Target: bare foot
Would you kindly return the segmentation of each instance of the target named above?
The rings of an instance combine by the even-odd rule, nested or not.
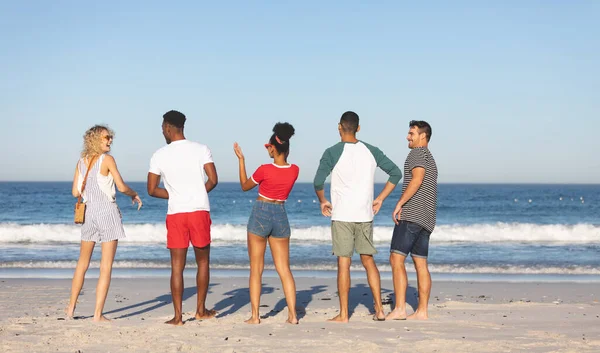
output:
[[[386,319],[386,317],[383,311],[379,311],[381,312],[375,312],[377,313],[373,315],[373,320],[376,321],[385,321]]]
[[[348,317],[342,317],[341,314],[340,314],[331,319],[326,320],[329,322],[349,323],[347,322],[349,321]]]
[[[196,312],[195,317],[196,320],[209,319],[215,317],[215,316],[217,313],[217,311],[215,310],[207,310],[205,309],[202,313],[198,312]]]
[[[66,308],[65,309],[65,313],[68,318],[72,319],[74,315],[75,307],[68,307]]]
[[[174,317],[174,318],[165,322],[165,324],[168,324],[176,326],[180,326],[184,325],[184,322],[182,321],[182,317]]]
[[[251,317],[250,319],[246,320],[245,319],[245,323],[250,324],[260,324],[260,318],[258,317]]]
[[[398,309],[394,309],[393,311],[389,313],[386,317],[386,320],[405,320],[407,319],[406,310]]]
[[[107,318],[103,315],[99,316],[101,317],[94,317],[93,320],[95,322],[110,322],[111,320]]]
[[[428,316],[426,312],[424,313],[417,310],[412,314],[407,317],[407,320],[427,320],[428,318]]]
[[[298,320],[296,317],[290,318],[292,317],[288,317],[288,320],[287,318],[286,323],[291,324],[298,324],[299,321]]]

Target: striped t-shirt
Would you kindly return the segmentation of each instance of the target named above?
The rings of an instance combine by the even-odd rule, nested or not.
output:
[[[430,232],[432,232],[436,224],[437,188],[437,182],[438,172],[435,160],[427,147],[419,147],[411,150],[408,155],[404,165],[404,180],[402,190],[403,194],[412,179],[412,168],[421,167],[425,169],[425,173],[423,181],[420,187],[414,195],[403,205],[400,219],[406,221],[416,223]]]

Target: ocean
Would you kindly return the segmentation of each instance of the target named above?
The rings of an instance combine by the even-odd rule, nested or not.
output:
[[[600,281],[600,185],[531,185],[439,184],[438,223],[431,237],[429,260],[433,279],[488,281],[499,279],[511,281]],[[71,182],[0,182],[0,277],[71,278],[78,256],[81,227],[72,223],[74,199],[71,195]],[[127,197],[118,193],[117,201],[122,212],[127,238],[120,241],[114,264],[114,277],[169,276],[169,253],[166,247],[166,231],[164,223],[168,202],[147,196],[145,183],[134,182],[129,185],[141,195],[145,206],[138,212]],[[286,205],[292,229],[292,241],[290,249],[290,262],[296,276],[335,276],[336,260],[331,254],[330,220],[322,216],[311,183],[296,183]],[[210,193],[212,229],[211,267],[215,275],[247,275],[248,264],[245,228],[257,191],[242,192],[238,183],[221,183]],[[401,190],[399,186],[386,201],[374,221],[374,238],[378,252],[375,257],[384,278],[391,276],[388,258],[393,225],[391,214]],[[97,273],[100,251],[98,246],[92,260],[90,275]],[[358,276],[362,274],[359,257],[355,255],[352,268]],[[266,254],[266,269],[274,269],[271,255]],[[188,252],[188,267],[194,267],[193,252]],[[413,277],[414,271],[409,258],[407,269]],[[375,184],[375,194],[382,189],[383,184]]]

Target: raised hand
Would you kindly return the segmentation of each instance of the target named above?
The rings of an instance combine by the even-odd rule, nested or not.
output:
[[[237,142],[235,142],[233,146],[234,151],[236,155],[240,160],[245,158],[244,157],[244,156],[241,148]]]

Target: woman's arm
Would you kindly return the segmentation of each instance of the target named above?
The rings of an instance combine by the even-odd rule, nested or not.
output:
[[[103,161],[103,165],[105,162],[108,169],[109,173],[111,173],[118,190],[122,193],[132,198],[132,203],[138,202],[138,210],[142,207],[142,202],[137,193],[126,184],[123,180],[118,170],[115,159],[110,155],[106,155]]]
[[[239,160],[239,178],[241,187],[243,191],[247,191],[253,189],[257,185],[252,178],[248,178],[247,176],[245,164],[245,158],[243,154],[240,146],[236,143],[234,143],[234,151]]]
[[[73,182],[72,187],[72,195],[76,198],[77,198],[81,195],[80,194],[78,187],[79,171],[79,167],[78,169],[79,161],[76,166]]]

